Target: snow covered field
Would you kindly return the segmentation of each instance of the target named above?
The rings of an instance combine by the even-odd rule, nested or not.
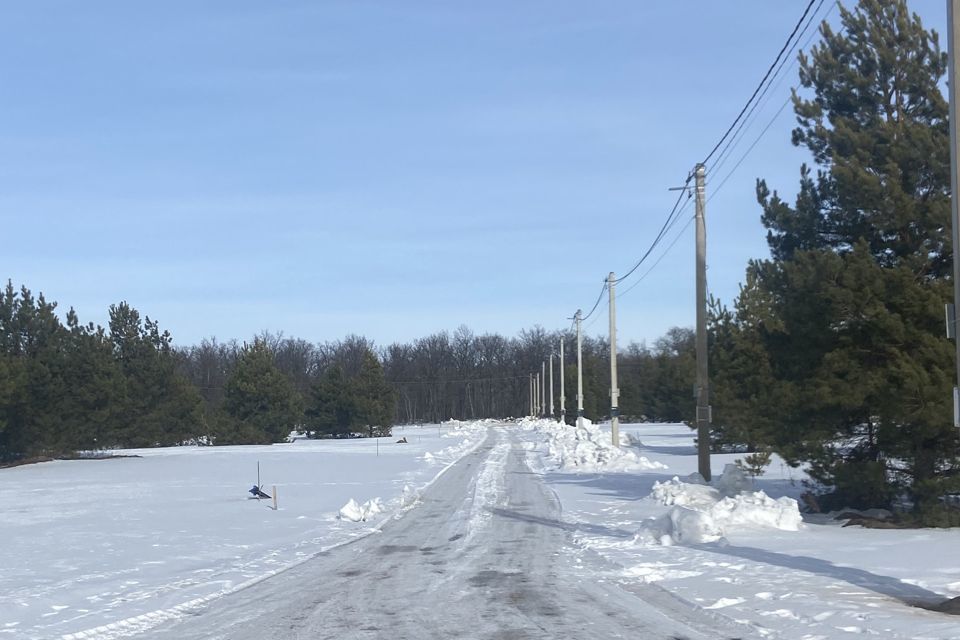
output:
[[[685,425],[641,424],[621,425],[622,449],[616,452],[609,447],[609,424],[584,432],[539,421],[527,421],[530,466],[541,471],[563,505],[564,520],[570,524],[582,553],[599,553],[614,566],[607,578],[628,586],[634,582],[654,583],[689,602],[750,626],[759,637],[807,640],[846,638],[860,634],[887,639],[960,639],[960,618],[914,608],[907,603],[934,603],[960,595],[960,530],[880,530],[848,527],[827,518],[810,518],[800,524],[790,503],[802,493],[802,473],[774,459],[765,474],[746,487],[730,487],[728,492],[741,497],[723,499],[723,492],[682,481],[698,469],[692,433]],[[717,476],[740,455],[712,455],[713,475]]]
[[[484,440],[487,423],[396,428],[392,438],[345,440],[301,440],[284,445],[231,447],[185,447],[123,451],[135,457],[100,460],[59,461],[0,470],[0,633],[0,638],[86,637],[86,631],[109,626],[137,632],[182,613],[186,606],[216,598],[376,528],[379,523],[415,501],[417,491],[451,463]],[[338,511],[352,499],[361,504],[380,497],[386,511],[365,522],[338,519]],[[249,500],[247,490],[256,482],[258,460],[265,491],[276,485],[280,509],[272,511],[269,501]],[[405,436],[409,444],[394,443]]]
[[[449,522],[469,522],[467,534],[449,539],[476,546],[475,557],[484,560],[491,516],[513,513],[507,460],[513,460],[511,446],[523,445],[528,463],[558,498],[577,578],[592,583],[614,583],[649,598],[651,589],[665,589],[683,606],[705,613],[722,629],[743,628],[741,636],[791,640],[829,640],[861,635],[887,639],[960,640],[960,619],[909,605],[936,602],[960,595],[960,530],[867,530],[824,518],[801,517],[795,501],[802,491],[802,473],[775,459],[758,480],[721,472],[740,455],[713,455],[714,482],[708,487],[690,477],[698,464],[691,431],[683,425],[622,425],[622,448],[610,446],[608,425],[579,429],[528,419],[518,426],[485,422],[398,428],[391,440],[369,440],[305,441],[266,447],[190,447],[128,451],[134,458],[55,462],[0,470],[0,538],[0,638],[116,638],[154,629],[222,597],[377,528],[415,503],[419,491],[450,465],[482,442],[491,426],[501,430],[480,463],[455,471],[472,488]],[[265,490],[277,485],[280,510],[246,496],[255,479],[258,460]],[[556,526],[542,517],[522,520],[523,526]],[[450,575],[472,575],[463,567],[449,566]],[[415,508],[400,522],[419,532],[406,518],[418,518]],[[410,444],[394,444],[403,435]]]

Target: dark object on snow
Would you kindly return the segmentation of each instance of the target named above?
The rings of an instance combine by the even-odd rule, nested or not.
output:
[[[255,485],[248,491],[254,496],[252,497],[270,499],[271,496],[262,491],[260,487]]]
[[[946,601],[932,608],[932,610],[953,615],[960,615],[960,596]]]
[[[408,442],[405,436],[399,440],[395,443],[408,443]]]

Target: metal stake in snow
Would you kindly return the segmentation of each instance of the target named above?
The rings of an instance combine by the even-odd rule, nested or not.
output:
[[[549,416],[552,418],[554,415],[554,397],[553,393],[554,389],[553,366],[553,360],[554,356],[551,353],[549,361]]]
[[[618,400],[619,392],[617,380],[617,358],[616,335],[615,286],[615,277],[614,272],[609,272],[607,285],[609,296],[609,331],[611,374],[610,398],[611,402],[611,436],[613,445],[619,448],[619,415]]]
[[[565,425],[565,397],[564,374],[564,340],[561,336],[560,341],[559,367],[560,369],[560,409],[561,423]]]
[[[960,186],[960,135],[958,135],[958,102],[960,96],[960,71],[958,64],[956,47],[960,44],[960,0],[948,0],[947,5],[948,23],[949,79],[948,84],[951,174],[951,194],[953,265],[954,308],[960,306],[960,254],[957,249],[960,245],[960,203],[958,197]],[[955,384],[954,391],[954,425],[960,428],[960,390]],[[960,339],[956,339],[955,348],[957,375],[957,385],[960,385]],[[955,313],[952,321],[956,323]]]

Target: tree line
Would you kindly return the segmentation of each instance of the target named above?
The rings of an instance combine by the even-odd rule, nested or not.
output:
[[[762,179],[755,186],[771,257],[749,262],[740,293],[730,304],[712,300],[709,334],[713,449],[774,452],[809,471],[822,507],[910,507],[920,523],[942,524],[957,516],[944,498],[960,492],[960,440],[953,424],[954,344],[944,336],[943,308],[952,299],[954,250],[950,235],[949,109],[940,88],[948,65],[936,33],[926,29],[903,1],[862,0],[852,9],[841,8],[841,31],[821,24],[821,41],[800,57],[799,88],[792,97],[797,123],[790,142],[809,151],[812,164],[800,167],[798,194],[791,205]],[[220,443],[277,442],[295,428],[319,437],[389,434],[389,424],[522,415],[528,413],[528,377],[566,340],[567,415],[576,415],[574,333],[533,327],[513,337],[473,333],[466,327],[382,347],[359,335],[320,344],[266,333],[246,343],[205,340],[193,347],[173,348],[169,334],[123,302],[110,308],[108,328],[81,324],[72,309],[61,322],[53,304],[9,283],[0,302],[0,459],[90,448],[204,442]],[[694,340],[691,330],[677,327],[651,345],[631,344],[619,352],[621,411],[626,418],[675,421],[693,418]],[[605,337],[583,338],[584,408],[588,418],[603,419],[609,412],[609,349]]]
[[[0,301],[0,459],[5,460],[104,448],[164,446],[186,443],[227,444],[281,442],[295,429],[313,436],[389,435],[391,424],[527,415],[529,404],[528,374],[556,352],[561,337],[570,345],[566,365],[568,415],[576,415],[574,334],[533,328],[512,339],[496,334],[474,335],[467,327],[381,348],[360,335],[318,345],[302,339],[264,333],[247,342],[206,339],[191,347],[173,347],[171,334],[124,302],[110,306],[108,327],[81,324],[72,308],[61,322],[54,303],[8,282]],[[693,335],[689,329],[673,329],[652,348],[631,343],[619,356],[622,413],[640,419],[679,420],[688,418],[693,405],[689,381],[693,374]],[[609,344],[604,337],[583,337],[585,415],[601,418],[609,413]],[[559,359],[556,360],[554,399],[557,415],[560,408]]]
[[[277,339],[265,334],[247,343],[218,344],[214,339],[188,349],[173,348],[171,334],[124,302],[110,306],[108,327],[82,324],[72,308],[61,321],[54,303],[22,286],[17,290],[9,281],[0,297],[0,463],[36,457],[69,455],[92,450],[194,444],[239,444],[281,442],[295,429],[313,436],[388,435],[393,419],[394,393],[386,384],[380,360],[365,341],[349,343],[358,347],[319,370],[312,356],[300,361],[304,366],[297,369],[297,351],[304,341]]]

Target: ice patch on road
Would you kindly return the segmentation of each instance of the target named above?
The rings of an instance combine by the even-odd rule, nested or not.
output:
[[[658,581],[700,576],[703,572],[686,570],[681,568],[677,568],[679,565],[675,563],[670,564],[661,562],[654,562],[652,563],[642,563],[626,568],[623,572],[624,577],[637,578],[646,583],[658,582]]]
[[[493,448],[478,474],[469,515],[468,533],[465,539],[465,543],[488,525],[492,518],[491,508],[501,505],[497,498],[504,495],[503,489],[504,477],[508,455],[511,449],[510,441],[504,440]]]
[[[581,426],[569,426],[552,420],[525,418],[519,422],[521,428],[538,432],[545,437],[547,449],[547,457],[556,463],[556,470],[582,472],[615,471],[630,471],[666,469],[666,465],[653,461],[629,449],[630,441],[625,435],[620,435],[621,447],[614,446],[610,439],[610,435],[586,419],[581,419]]]
[[[718,609],[740,604],[746,601],[746,599],[741,597],[733,598],[728,598],[724,597],[717,600],[714,604],[703,607],[706,609]]]

